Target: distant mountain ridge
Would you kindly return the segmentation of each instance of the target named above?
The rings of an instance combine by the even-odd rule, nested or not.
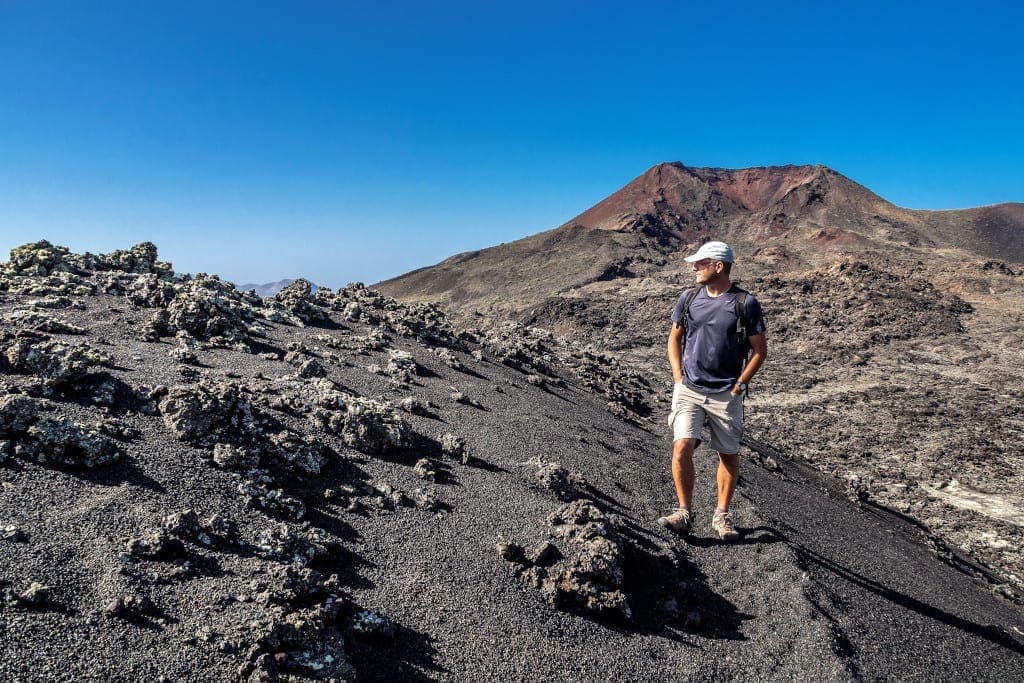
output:
[[[286,278],[275,282],[260,284],[247,284],[235,286],[240,291],[247,292],[245,291],[255,290],[256,294],[262,297],[268,297],[273,296],[285,288],[297,281],[297,279]],[[318,290],[318,285],[311,283],[312,291]]]
[[[691,168],[675,162],[656,165],[612,195],[566,223],[607,230],[638,231],[654,236],[670,236],[683,241],[699,240],[711,234],[741,242],[764,243],[780,237],[799,237],[798,228],[811,226],[855,232],[867,238],[926,246],[949,246],[970,249],[982,255],[1024,262],[1024,242],[1020,240],[1024,217],[1024,204],[1005,204],[954,211],[928,211],[901,208],[826,166],[797,166],[759,167],[735,170],[716,168]]]
[[[439,263],[375,285],[390,296],[443,302],[457,313],[492,310],[522,311],[562,291],[617,277],[639,277],[660,271],[678,253],[712,238],[728,240],[749,259],[803,266],[821,265],[840,252],[848,255],[924,249],[960,249],[980,257],[1024,262],[1024,204],[1005,204],[954,211],[927,211],[901,208],[833,170],[822,165],[759,167],[735,170],[691,167],[675,162],[655,165],[619,190],[558,228],[495,247],[457,255]]]

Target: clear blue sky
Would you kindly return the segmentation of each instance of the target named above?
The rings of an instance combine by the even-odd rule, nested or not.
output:
[[[464,251],[508,241],[559,225],[660,161],[727,167],[796,163],[825,163],[898,204],[916,208],[950,208],[1024,200],[1024,10],[1013,2],[756,2],[695,3],[675,2],[287,2],[61,2],[0,0],[0,255],[19,243],[45,238],[80,251],[107,251],[150,239],[180,272],[214,272],[241,284],[303,275],[328,286],[390,277]]]

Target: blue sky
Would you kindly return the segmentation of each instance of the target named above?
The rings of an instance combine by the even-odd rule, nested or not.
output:
[[[0,252],[42,237],[80,251],[108,251],[150,239],[180,272],[214,272],[241,284],[303,275],[328,286],[387,278],[460,252],[504,242],[560,225],[660,161],[728,167],[797,163],[825,163],[903,207],[946,209],[1024,199],[1024,50],[1024,10],[1010,2],[721,3],[489,2],[66,2],[0,1]]]

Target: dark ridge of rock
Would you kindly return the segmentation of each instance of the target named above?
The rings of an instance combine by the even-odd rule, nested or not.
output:
[[[352,680],[356,673],[347,659],[344,639],[333,623],[337,618],[338,602],[332,601],[326,605],[286,612],[282,611],[275,618],[260,624],[256,632],[256,642],[246,654],[247,661],[238,669],[238,680],[251,681],[276,680],[280,677],[291,675],[300,675],[323,680]]]
[[[326,429],[333,433],[340,435],[348,446],[367,453],[378,454],[407,446],[409,439],[409,431],[405,422],[397,412],[388,404],[370,399],[349,396],[344,399],[343,411],[319,411],[315,414]]]
[[[26,433],[29,427],[35,423],[38,417],[39,405],[37,401],[24,395],[14,394],[15,395],[0,396],[0,437],[8,438]]]
[[[9,444],[5,449],[11,454],[34,460],[42,464],[55,464],[67,467],[94,468],[115,462],[121,458],[120,448],[96,427],[85,427],[72,420],[61,420],[39,415],[40,401],[22,395],[0,396],[0,438]]]
[[[265,528],[259,535],[254,544],[256,551],[266,558],[290,563],[304,567],[314,560],[327,555],[327,549],[324,544],[321,535],[316,532],[308,532],[295,529],[286,524],[283,523]]]
[[[250,471],[250,477],[245,478],[238,486],[238,490],[246,499],[248,505],[266,510],[296,520],[300,520],[306,515],[307,509],[306,504],[301,500],[287,494],[281,489],[272,489],[273,481],[269,476]],[[255,474],[255,478],[250,478]]]
[[[185,331],[198,339],[209,341],[218,345],[245,344],[248,339],[249,324],[253,322],[259,313],[256,302],[239,293],[232,285],[214,276],[200,274],[176,287],[176,294],[167,305],[169,329]]]
[[[32,332],[58,334],[71,334],[78,335],[85,334],[85,328],[70,324],[56,316],[46,314],[30,310],[21,310],[11,313],[4,322],[18,329]]]
[[[56,463],[63,466],[93,468],[116,462],[121,456],[121,450],[114,442],[102,435],[98,429],[84,427],[70,420],[55,420],[48,418],[39,418],[26,432],[26,444],[40,463]]]
[[[46,276],[58,273],[69,273],[82,274],[88,271],[118,271],[127,273],[169,275],[173,273],[171,265],[157,260],[157,247],[149,242],[140,243],[128,250],[119,250],[106,254],[95,255],[90,253],[80,254],[71,253],[66,247],[53,245],[45,240],[24,245],[11,249],[9,261],[0,266],[0,274],[20,276]]]
[[[491,331],[482,333],[483,343],[490,353],[500,362],[528,374],[537,372],[540,379],[548,378],[558,382],[558,368],[571,370],[586,388],[608,399],[610,410],[620,414],[632,413],[643,417],[651,413],[649,398],[652,386],[640,372],[622,367],[620,362],[608,354],[596,352],[591,348],[557,336],[547,330],[508,321]]]

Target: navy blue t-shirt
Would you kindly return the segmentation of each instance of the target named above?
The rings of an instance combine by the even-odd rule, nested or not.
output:
[[[687,386],[696,391],[707,394],[720,392],[730,388],[738,379],[746,359],[742,352],[735,332],[737,319],[735,311],[737,292],[735,288],[717,297],[710,297],[702,286],[690,307],[690,318],[685,325],[686,331],[683,364],[684,380]],[[753,295],[748,293],[746,297],[745,308],[748,337],[766,331],[761,305]],[[672,312],[672,322],[681,324],[685,300],[691,289],[687,289],[679,298]]]

